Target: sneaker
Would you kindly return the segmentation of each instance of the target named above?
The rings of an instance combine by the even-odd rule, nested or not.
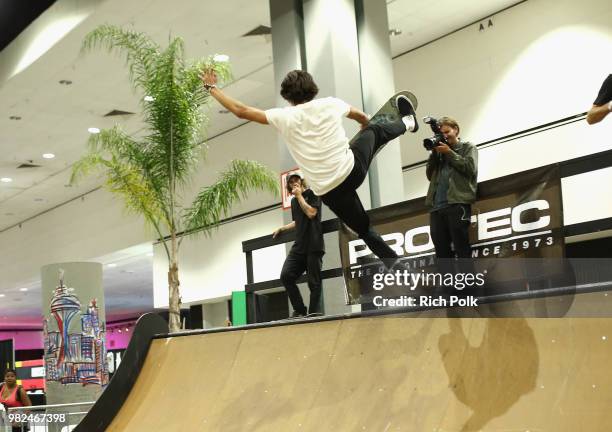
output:
[[[306,318],[306,313],[302,313],[297,311],[294,311],[290,317],[290,319],[295,319]]]
[[[403,95],[399,95],[396,99],[396,104],[400,113],[402,120],[406,126],[407,130],[414,133],[418,131],[419,127],[416,116],[416,113],[412,102],[407,96]]]
[[[309,318],[323,316],[323,314],[319,312],[310,312],[312,313],[308,313],[306,317]]]

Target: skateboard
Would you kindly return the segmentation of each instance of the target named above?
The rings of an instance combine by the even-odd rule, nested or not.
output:
[[[396,121],[401,118],[396,102],[396,98],[400,95],[406,96],[411,102],[415,111],[417,110],[418,105],[418,101],[415,95],[408,91],[401,91],[391,96],[387,101],[371,118],[370,123],[389,122]],[[358,132],[349,142],[349,146],[351,146],[359,134]]]

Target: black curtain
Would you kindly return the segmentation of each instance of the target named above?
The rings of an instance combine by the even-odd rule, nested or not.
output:
[[[0,341],[0,382],[4,380],[4,374],[6,369],[14,368],[14,350],[13,339]]]

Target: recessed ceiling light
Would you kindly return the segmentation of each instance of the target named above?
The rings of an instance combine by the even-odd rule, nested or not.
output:
[[[20,288],[19,291],[24,292],[28,291],[28,288]]]
[[[107,267],[113,268],[117,266],[117,264],[115,263],[111,263],[107,265],[109,266]]]
[[[224,54],[215,54],[213,58],[214,61],[219,62],[226,62],[229,60],[229,56]]]
[[[7,183],[9,183],[13,181],[13,179],[11,178],[6,177],[2,177],[1,179],[0,177],[0,182]]]
[[[55,154],[51,153],[46,153],[41,156],[45,159],[51,159],[55,158]]]
[[[88,127],[88,132],[92,134],[96,134],[100,133],[100,129],[95,127],[90,127],[89,129]]]
[[[155,100],[154,97],[150,96],[151,95],[146,95],[144,98],[145,101],[150,102],[154,101]]]
[[[5,297],[5,294],[0,294],[0,297]]]

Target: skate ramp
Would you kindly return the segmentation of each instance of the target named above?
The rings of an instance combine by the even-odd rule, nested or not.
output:
[[[262,431],[553,431],[608,431],[612,422],[612,375],[609,371],[612,357],[612,319],[594,318],[525,319],[521,318],[411,318],[388,316],[306,322],[293,325],[227,331],[157,339],[153,341],[142,369],[129,396],[107,431],[218,431],[229,432]]]

